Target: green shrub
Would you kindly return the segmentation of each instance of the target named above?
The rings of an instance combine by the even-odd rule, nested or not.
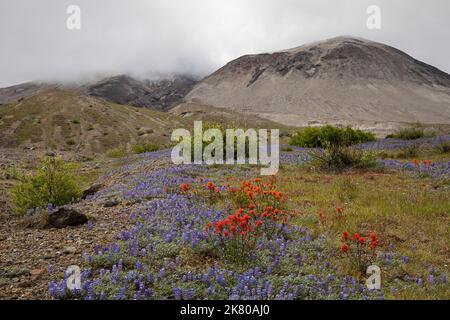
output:
[[[147,143],[143,144],[137,144],[133,146],[133,151],[135,154],[139,154],[156,151],[160,149],[158,145]]]
[[[226,152],[226,129],[237,129],[232,127],[225,127],[221,124],[213,123],[204,123],[202,129],[203,133],[210,129],[217,129],[221,131],[223,139],[222,144],[223,142],[223,158],[225,162],[227,155]],[[191,132],[191,160],[194,161],[194,146],[195,136],[193,132]],[[250,151],[249,140],[250,139],[246,138],[245,143],[245,158],[248,158]],[[197,139],[202,139],[202,150],[204,151],[207,146],[211,144],[215,140],[205,141],[200,137]],[[235,138],[234,143],[234,158],[236,161],[238,154],[237,146],[238,144],[238,140],[239,139]],[[247,129],[243,129],[244,133]],[[214,156],[214,152],[212,155]],[[203,159],[203,154],[202,157]]]
[[[443,154],[450,153],[450,141],[443,141],[445,142],[441,142],[437,147],[438,152]]]
[[[412,144],[412,145],[402,148],[400,152],[396,155],[397,158],[404,159],[413,158],[418,157],[420,149],[420,146],[417,144]]]
[[[383,151],[379,151],[377,155],[382,159],[387,159],[393,157],[392,153],[390,152],[385,151],[387,150],[381,150]]]
[[[121,148],[115,148],[106,151],[106,156],[110,157],[111,158],[120,158],[125,156],[126,154],[126,153],[125,149]]]
[[[386,138],[395,138],[405,140],[414,140],[425,137],[426,136],[425,131],[423,125],[418,122],[414,125],[409,127],[398,130],[396,133],[388,135]]]
[[[337,127],[329,125],[321,127],[309,127],[293,135],[291,139],[290,144],[295,146],[312,148],[319,147],[323,147],[328,144],[338,146],[346,146],[375,140],[375,136],[369,132],[365,132],[359,129],[354,129],[350,127]]]
[[[76,141],[73,139],[67,139],[66,142],[67,145],[72,146],[76,144]]]
[[[57,206],[66,204],[80,197],[81,193],[79,186],[79,181],[73,173],[74,165],[65,162],[61,157],[43,157],[40,161],[34,173],[28,174],[21,172],[16,173],[16,177],[20,182],[11,190],[11,201],[13,204],[15,212],[20,215],[24,215],[29,209],[40,208],[46,208],[50,204]]]
[[[310,153],[313,160],[314,166],[320,169],[342,171],[340,170],[355,168],[371,168],[376,166],[376,157],[375,153],[348,146],[328,145],[322,150],[314,151]]]

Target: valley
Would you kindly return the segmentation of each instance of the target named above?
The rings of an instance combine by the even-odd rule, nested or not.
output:
[[[305,300],[449,299],[450,239],[450,75],[390,46],[347,35],[276,52],[246,55],[232,61],[204,78],[188,75],[170,75],[156,79],[142,79],[125,73],[85,83],[67,82],[31,82],[0,89],[0,299],[197,300]],[[171,158],[173,130],[185,129],[190,132],[197,120],[222,131],[228,128],[280,130],[279,173],[269,176],[261,175],[262,163],[229,165],[175,164]],[[82,271],[80,290],[68,290],[66,269],[70,265],[79,265]],[[371,291],[366,285],[366,269],[375,264],[382,272],[381,288]],[[61,205],[48,201],[65,199]]]

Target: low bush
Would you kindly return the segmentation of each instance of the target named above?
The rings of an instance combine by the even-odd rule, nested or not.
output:
[[[11,190],[11,201],[13,204],[15,212],[19,215],[24,215],[28,210],[38,208],[45,209],[50,204],[56,206],[64,205],[80,197],[81,193],[79,186],[79,181],[73,173],[74,165],[64,162],[63,158],[55,157],[46,157],[41,159],[37,167],[35,172],[31,174],[27,174],[23,172],[16,172],[16,177],[20,182]]]
[[[420,146],[417,144],[413,144],[411,145],[401,149],[402,150],[398,153],[397,153],[396,157],[401,159],[405,159],[418,157],[420,150]]]
[[[377,163],[375,153],[353,147],[343,146],[329,145],[323,149],[311,152],[310,155],[312,157],[314,166],[320,169],[331,170],[336,170],[338,171],[346,169],[357,168],[362,169],[375,167]]]
[[[302,131],[297,132],[291,139],[290,144],[300,147],[310,147],[308,148],[323,147],[326,145],[333,145],[346,146],[375,140],[375,136],[369,132],[365,132],[359,129],[354,129],[350,127],[337,127],[329,125],[321,127],[309,127]]]
[[[450,153],[450,141],[443,141],[445,142],[441,142],[437,147],[438,152],[443,154]]]
[[[106,151],[106,156],[110,157],[111,158],[120,158],[125,156],[126,154],[126,153],[125,149],[121,148],[115,148]]]
[[[145,143],[141,144],[137,144],[133,146],[133,153],[138,154],[146,153],[148,152],[152,152],[156,151],[160,149],[158,145],[149,143]]]
[[[422,124],[418,122],[418,123],[409,127],[398,130],[396,133],[386,136],[386,138],[393,138],[405,140],[414,140],[422,138],[427,136],[425,132],[425,130]]]
[[[73,139],[67,139],[66,142],[67,145],[72,146],[76,144],[76,141]]]
[[[223,139],[222,143],[223,149],[223,157],[224,163],[227,159],[226,146],[227,146],[227,138],[226,129],[236,129],[232,127],[225,127],[221,124],[211,123],[204,123],[202,129],[203,133],[210,129],[217,129],[221,131]],[[194,161],[195,154],[194,153],[194,142],[196,138],[194,133],[191,131],[191,138],[192,136],[191,143],[192,147],[191,148],[191,160]],[[245,158],[249,158],[250,152],[249,140],[246,136],[245,143]],[[207,146],[214,142],[214,138],[208,141],[203,140],[202,137],[197,137],[197,139],[202,139],[202,150],[204,151]],[[238,140],[236,137],[234,140],[234,160],[237,160],[238,154]],[[215,153],[213,151],[212,156],[215,156]],[[206,160],[202,156],[202,160]],[[243,128],[244,132],[247,130]]]

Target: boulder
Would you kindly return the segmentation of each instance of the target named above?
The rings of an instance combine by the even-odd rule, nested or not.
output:
[[[51,212],[48,216],[48,225],[52,227],[59,228],[65,228],[69,226],[75,226],[87,223],[87,216],[74,209],[65,207],[61,207]]]
[[[82,195],[82,199],[86,199],[88,196],[92,196],[98,192],[102,187],[102,185],[100,184],[94,184],[87,189],[83,191]]]

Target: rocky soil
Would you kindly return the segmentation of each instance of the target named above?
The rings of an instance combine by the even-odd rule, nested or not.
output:
[[[96,194],[68,207],[88,216],[88,222],[79,226],[63,228],[44,227],[40,216],[20,218],[13,215],[8,203],[7,189],[13,185],[14,181],[5,177],[5,170],[0,170],[0,183],[0,299],[49,299],[48,284],[51,280],[59,279],[65,270],[72,265],[77,265],[81,267],[85,264],[83,253],[92,253],[96,245],[103,246],[114,240],[121,230],[129,228],[129,212],[136,204],[122,200],[118,191],[112,191],[111,187],[124,180],[127,173],[123,173],[119,170],[111,172],[101,180],[101,188]],[[9,167],[19,162],[20,157],[25,158],[23,150],[16,150],[9,153],[2,152],[0,158],[0,167],[4,168]],[[139,167],[139,171],[152,170],[158,168],[159,164],[154,162],[149,166]],[[93,163],[84,163],[82,170],[91,170],[98,165]],[[33,162],[35,158],[31,151],[29,155],[29,162]],[[107,163],[102,165],[107,167],[111,170],[113,164]]]

